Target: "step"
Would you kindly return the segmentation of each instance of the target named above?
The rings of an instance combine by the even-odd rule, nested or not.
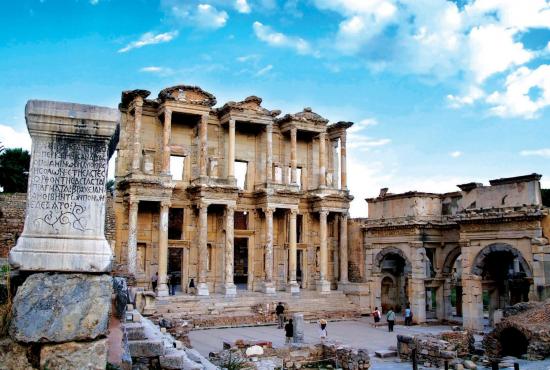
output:
[[[138,323],[128,322],[130,323],[126,323],[122,324],[122,326],[125,330],[128,338],[128,340],[141,340],[146,339],[145,331],[144,328],[143,324],[139,323]]]
[[[375,356],[381,358],[397,357],[397,352],[394,350],[378,350],[376,351],[375,352]]]
[[[128,344],[131,357],[155,357],[160,356],[165,354],[165,349],[164,344],[162,340],[155,340],[145,339],[143,340],[129,340]]]

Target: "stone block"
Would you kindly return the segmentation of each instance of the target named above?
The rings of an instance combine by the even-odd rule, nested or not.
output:
[[[128,340],[137,340],[146,339],[145,331],[144,330],[144,326],[140,323],[124,323],[123,327],[127,335]]]
[[[464,368],[472,370],[476,370],[477,368],[477,366],[473,361],[469,360],[465,360],[463,364]]]
[[[16,369],[25,370],[32,370],[34,369],[29,361],[27,356],[28,348],[8,338],[0,339],[0,370],[12,370]]]
[[[379,351],[375,351],[375,356],[376,356],[380,358],[394,357],[398,354],[397,353],[396,351],[388,350],[377,350]]]
[[[161,356],[165,354],[165,349],[164,344],[162,340],[136,340],[130,341],[128,343],[130,354],[132,358],[137,357],[154,357]]]
[[[41,273],[31,275],[19,288],[13,303],[13,316],[10,328],[10,335],[19,342],[63,342],[79,340],[91,340],[107,334],[111,304],[111,277],[107,275],[65,274],[56,274]]]
[[[71,370],[75,369],[90,370],[104,370],[106,366],[108,350],[107,339],[96,340],[98,341],[86,342],[70,342],[51,345],[47,344],[42,347],[40,353],[40,367],[59,370]]]

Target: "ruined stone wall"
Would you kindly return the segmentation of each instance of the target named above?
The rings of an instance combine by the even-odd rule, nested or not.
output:
[[[25,218],[26,200],[27,193],[14,193],[12,194],[0,194],[0,258],[7,258],[10,249],[14,246],[19,236],[22,232]]]
[[[356,218],[348,220],[348,275],[350,282],[362,282],[364,277],[365,269],[364,263],[363,235],[362,226],[365,220],[364,218]]]
[[[26,203],[27,193],[20,193],[6,194],[0,193],[0,258],[7,258],[10,249],[15,246],[17,239],[22,232],[25,218]],[[115,238],[115,221],[113,205],[113,197],[109,194],[106,199],[105,226],[105,235],[111,246]]]

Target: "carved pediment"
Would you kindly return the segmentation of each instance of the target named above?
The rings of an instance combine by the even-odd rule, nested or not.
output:
[[[183,85],[179,85],[167,88],[161,90],[158,96],[159,100],[164,101],[169,100],[183,102],[189,104],[201,105],[211,107],[216,104],[216,100],[215,96],[203,90],[199,87],[195,86]]]
[[[293,114],[287,114],[278,120],[280,123],[291,122],[291,121],[326,125],[329,121],[329,120],[314,112],[313,112],[311,108],[307,107],[300,112]]]
[[[228,101],[223,107],[218,110],[218,114],[221,116],[231,111],[248,112],[257,114],[270,116],[274,117],[280,114],[280,110],[275,110],[271,111],[261,106],[262,100],[260,97],[254,96],[250,96],[239,102]]]

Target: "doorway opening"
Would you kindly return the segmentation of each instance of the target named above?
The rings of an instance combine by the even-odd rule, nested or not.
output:
[[[182,284],[182,270],[183,252],[183,248],[168,248],[168,274],[170,277],[170,282],[175,285],[174,291],[177,293],[183,293]]]
[[[304,275],[303,268],[303,250],[298,249],[297,252],[297,257],[296,262],[297,260],[296,271],[296,279],[298,284],[300,288],[303,288],[303,279]]]
[[[248,238],[234,238],[234,282],[238,289],[246,290],[248,281]]]
[[[501,356],[513,356],[519,358],[527,353],[529,342],[525,335],[514,327],[509,327],[502,331],[499,338],[501,347]]]

